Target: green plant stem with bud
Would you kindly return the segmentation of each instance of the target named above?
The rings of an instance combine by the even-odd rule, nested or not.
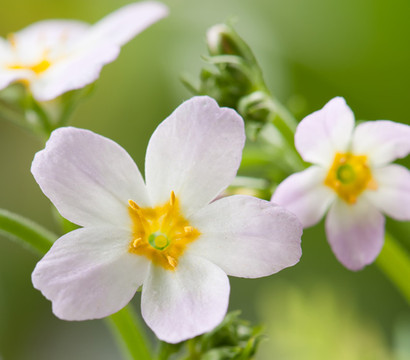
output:
[[[250,48],[230,25],[218,24],[207,31],[207,43],[209,55],[202,58],[214,68],[210,69],[206,68],[201,71],[199,87],[195,85],[193,81],[183,78],[184,85],[196,95],[208,95],[215,98],[221,106],[226,106],[236,109],[244,118],[247,129],[248,138],[253,139],[256,144],[266,142],[267,146],[257,147],[252,148],[249,143],[244,152],[244,160],[240,168],[252,168],[252,163],[259,161],[266,164],[267,147],[275,148],[276,156],[272,158],[272,162],[279,160],[284,165],[281,171],[268,174],[262,171],[263,176],[274,185],[279,183],[281,175],[285,177],[291,174],[307,168],[308,164],[303,161],[296,150],[294,143],[294,138],[297,122],[293,116],[271,93],[267,87],[260,68]],[[407,301],[410,303],[410,256],[397,239],[386,233],[384,247],[376,263]],[[271,126],[280,134],[281,141],[272,141],[273,136],[265,135]],[[247,152],[247,148],[251,150],[251,158]],[[258,150],[262,155],[257,156]]]

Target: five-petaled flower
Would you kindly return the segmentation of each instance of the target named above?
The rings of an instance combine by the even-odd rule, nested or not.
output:
[[[80,21],[68,20],[49,20],[37,22],[18,32],[9,35],[7,40],[0,38],[0,90],[15,82],[21,82],[27,85],[35,98],[39,101],[51,100],[68,91],[81,88],[95,81],[104,65],[113,61],[117,58],[121,46],[132,39],[136,35],[155,22],[167,15],[167,7],[159,2],[148,1],[127,5],[107,16],[92,26]]]
[[[234,110],[220,107],[210,97],[196,97],[182,104],[157,128],[150,140],[146,155],[145,184],[137,167],[125,150],[110,140],[86,130],[71,128],[61,128],[53,132],[44,150],[36,154],[32,167],[32,173],[42,189],[64,217],[83,227],[61,237],[37,265],[32,275],[33,285],[52,301],[54,314],[63,319],[80,320],[105,317],[119,310],[127,304],[142,284],[142,315],[148,325],[160,339],[175,343],[208,331],[221,322],[227,310],[229,294],[228,275],[250,278],[266,276],[297,263],[301,255],[300,241],[302,226],[292,213],[270,202],[247,196],[230,196],[213,201],[233,180],[239,166],[245,139],[243,120]]]
[[[406,125],[382,120],[361,123],[354,129],[354,115],[343,98],[334,98],[321,109],[303,119],[298,126],[295,136],[295,145],[304,160],[315,164],[304,171],[292,175],[280,183],[271,200],[284,206],[298,216],[305,228],[317,223],[329,209],[326,219],[326,232],[328,240],[334,253],[340,262],[349,269],[358,270],[373,262],[381,250],[384,242],[384,217],[381,212],[397,220],[410,220],[410,172],[402,166],[389,163],[396,159],[404,157],[410,152],[410,127]]]

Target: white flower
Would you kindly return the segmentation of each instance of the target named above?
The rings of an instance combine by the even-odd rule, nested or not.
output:
[[[354,115],[343,98],[334,98],[321,109],[303,119],[296,130],[295,145],[304,160],[315,164],[306,170],[292,175],[280,184],[271,200],[283,206],[295,213],[305,227],[314,225],[328,212],[326,219],[326,234],[333,251],[340,262],[349,269],[358,270],[373,262],[381,250],[384,242],[384,217],[381,212],[397,220],[410,220],[410,172],[402,166],[389,163],[396,159],[404,157],[410,152],[410,127],[406,125],[382,120],[361,123],[354,129]]]
[[[32,167],[32,173],[42,189],[64,217],[83,227],[61,237],[37,265],[32,276],[33,283],[53,304],[53,312],[62,319],[81,320],[104,317],[116,312],[127,304],[142,284],[142,314],[146,322],[159,338],[168,342],[175,343],[208,331],[222,321],[228,307],[229,285],[227,275],[252,278],[269,275],[298,262],[301,255],[300,240],[302,231],[300,222],[288,211],[267,201],[247,196],[231,196],[212,202],[234,179],[241,160],[241,154],[245,139],[243,120],[234,110],[219,107],[210,97],[196,97],[184,103],[156,129],[150,140],[146,155],[145,184],[137,167],[125,150],[112,141],[89,131],[72,128],[61,128],[53,132],[45,148],[36,155]]]
[[[167,6],[154,1],[147,1],[127,5],[107,16],[92,26],[80,21],[68,20],[49,20],[37,22],[18,32],[9,35],[8,40],[0,38],[0,90],[5,88],[13,82],[23,82],[29,87],[34,97],[39,101],[51,100],[68,91],[81,88],[95,81],[104,65],[113,61],[117,58],[121,46],[128,42],[136,35],[155,22],[167,15]]]

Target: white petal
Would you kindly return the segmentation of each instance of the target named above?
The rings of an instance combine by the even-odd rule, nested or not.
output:
[[[331,164],[334,158],[335,152],[342,152],[346,151],[350,143],[351,138],[354,125],[354,117],[353,113],[346,103],[344,99],[340,97],[336,97],[328,102],[323,108],[309,115],[302,120],[298,126],[295,135],[295,146],[302,157],[305,161],[321,165],[327,167]]]
[[[368,155],[371,165],[376,166],[382,166],[398,158],[402,158],[406,156],[410,153],[410,126],[403,124],[390,121],[378,120],[380,121],[371,121],[360,124],[355,129],[353,137],[352,150],[355,154],[359,154]]]
[[[147,324],[154,332],[158,338],[169,343],[176,343],[209,331],[218,325],[223,319],[227,311],[229,296],[229,282],[225,273],[215,265],[200,257],[183,255],[175,271],[171,271],[152,265],[148,276],[144,283],[142,294],[142,315]]]
[[[151,138],[148,147],[146,157],[146,180],[148,191],[154,203],[159,204],[168,200],[172,190],[180,200],[184,215],[188,216],[211,201],[223,190],[227,187],[234,178],[240,164],[245,138],[243,119],[233,110],[226,108],[220,108],[214,100],[208,97],[194,97],[181,105],[164,121],[157,128]]]
[[[132,199],[142,206],[148,206],[148,201],[144,183],[137,167],[126,151],[113,141],[89,131],[69,127],[71,128],[61,128],[53,132],[44,150],[40,151],[34,158],[31,171],[44,193],[53,203],[64,217],[77,224],[84,226],[88,225],[109,224],[125,227],[129,227],[131,222],[128,212],[128,200]]]
[[[129,232],[110,227],[101,227],[99,228],[85,228],[76,230],[65,235],[56,242],[49,251],[37,265],[32,275],[33,286],[41,291],[46,298],[52,301],[54,315],[64,320],[85,320],[105,317],[118,311],[129,302],[146,276],[149,265],[148,260],[127,252],[130,236]]]
[[[84,41],[94,45],[100,43],[102,44],[107,43],[114,44],[118,46],[122,46],[148,27],[168,15],[168,8],[164,4],[154,1],[146,1],[129,4],[123,7],[110,14],[101,20],[92,27],[89,38]]]
[[[50,68],[34,81],[30,83],[33,96],[39,101],[47,101],[55,98],[68,91],[81,88],[97,80],[104,65],[111,62],[117,58],[120,48],[110,44],[104,47],[92,47],[85,51],[76,52],[64,58],[60,61],[55,63]]]
[[[0,68],[0,90],[4,89],[12,83],[21,79],[27,79],[31,77],[32,77],[32,72],[28,70],[12,70],[4,69]]]
[[[199,238],[189,246],[190,254],[195,254],[206,258],[217,265],[229,275],[242,277],[253,278],[271,275],[287,267],[295,265],[299,261],[301,254],[300,240],[302,233],[302,226],[295,216],[283,208],[266,201],[247,196],[230,196],[216,201],[203,208],[190,219],[190,223],[202,232]]]
[[[42,101],[50,100],[70,90],[82,88],[98,79],[103,66],[115,60],[120,52],[120,47],[149,26],[167,15],[167,7],[163,4],[152,1],[129,4],[112,13],[90,28],[84,35],[81,40],[69,48],[70,53],[56,62],[36,81],[32,82],[31,90],[36,99]]]
[[[410,171],[402,166],[393,164],[373,170],[373,175],[378,186],[376,191],[367,190],[364,194],[371,203],[380,210],[389,216],[397,220],[406,221],[410,221]]]
[[[356,271],[373,262],[381,250],[384,242],[384,217],[375,207],[370,205],[362,196],[355,205],[346,204],[343,200],[337,199],[330,209],[326,219],[326,233],[331,247],[338,260],[347,268],[351,270]]]
[[[337,195],[323,183],[326,176],[326,170],[317,166],[312,166],[301,172],[293,174],[287,178],[278,186],[273,195],[271,201],[280,205],[286,208],[296,215],[302,223],[304,227],[309,227],[319,222]]]

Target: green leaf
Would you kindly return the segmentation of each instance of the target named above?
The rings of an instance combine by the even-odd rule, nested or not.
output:
[[[58,236],[30,220],[18,215],[4,209],[0,209],[0,233],[11,239],[19,241],[24,246],[42,255],[43,255],[49,250],[53,243],[58,237]]]

